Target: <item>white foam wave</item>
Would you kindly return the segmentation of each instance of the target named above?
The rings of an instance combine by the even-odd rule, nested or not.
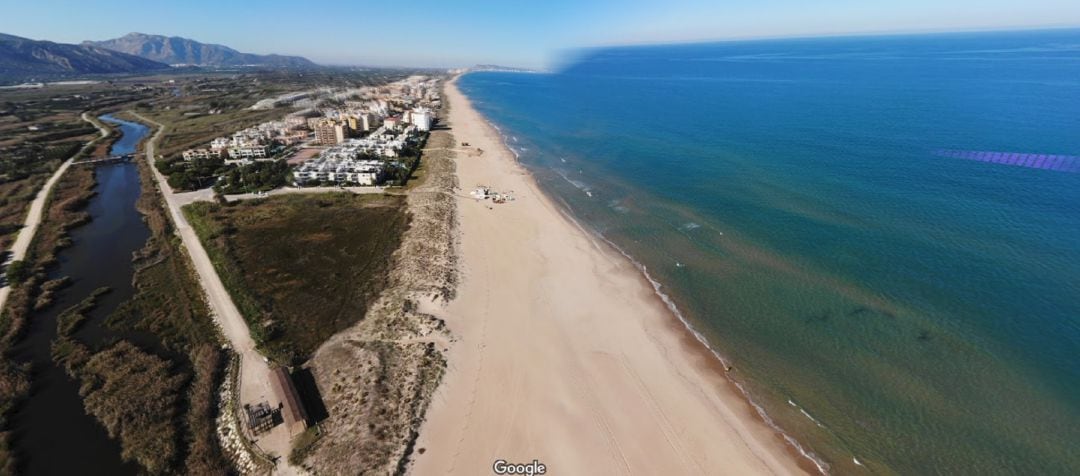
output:
[[[515,144],[517,141],[516,137],[506,135],[502,133],[502,129],[493,122],[489,120],[485,120],[485,122],[498,132],[502,140],[503,146],[514,155],[515,159],[519,161],[521,156],[521,152],[527,151],[525,147],[517,148],[511,145],[510,138],[513,137]]]
[[[691,231],[696,229],[701,228],[701,225],[693,222],[689,222],[680,226],[680,229],[684,231]]]
[[[694,328],[681,312],[669,295],[662,291],[662,285],[651,276],[646,266],[635,259],[620,247],[606,238],[602,234],[598,236],[619,252],[637,267],[653,288],[655,293],[684,326],[725,368],[729,367],[728,361],[717,350],[711,346],[706,338]],[[782,429],[751,396],[742,384],[734,380],[730,380],[768,426],[781,435],[786,442],[805,458],[812,462],[821,474],[828,474],[828,464],[815,454],[802,446],[797,440]]]
[[[623,205],[622,204],[621,200],[617,199],[613,199],[608,201],[607,206],[613,210],[621,214],[625,214],[629,213],[629,208]]]
[[[788,404],[796,408],[807,418],[818,426],[818,427],[825,428],[825,426],[806,411],[805,409],[798,405],[790,399],[788,399]]]
[[[645,265],[635,259],[620,247],[608,239],[601,232],[595,231],[590,234],[598,237],[620,253],[634,265],[643,275],[653,288],[655,293],[697,341],[703,345],[725,368],[729,367],[728,361],[717,350],[711,346],[706,338],[694,328],[681,312],[673,301],[662,289],[661,284],[652,277]],[[815,454],[805,448],[794,438],[777,425],[774,421],[752,397],[741,383],[731,380],[736,387],[763,421],[772,429],[782,436],[784,440],[801,455],[812,463],[822,475],[828,474],[828,464]],[[591,189],[585,183],[571,179],[562,170],[554,169],[563,179],[592,198]],[[568,204],[560,200],[566,208],[560,208],[560,212],[580,229],[589,232],[566,210]],[[509,145],[506,135],[502,135],[504,144],[519,159],[518,153]],[[490,121],[486,121],[496,130],[501,132],[500,128]]]
[[[587,196],[592,197],[592,189],[585,183],[581,181],[569,178],[564,170],[558,169],[554,169],[556,173],[566,181],[579,190],[586,194]]]

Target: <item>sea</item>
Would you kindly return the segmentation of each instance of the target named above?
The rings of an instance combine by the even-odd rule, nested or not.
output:
[[[673,310],[731,368],[730,375],[760,414],[796,452],[825,472],[836,474],[1080,474],[1080,29],[768,40],[596,48],[569,52],[554,73],[475,72],[463,76],[458,84],[546,191],[573,216],[637,263]]]

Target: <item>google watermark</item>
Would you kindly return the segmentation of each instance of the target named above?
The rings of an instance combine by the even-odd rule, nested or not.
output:
[[[504,460],[500,459],[495,461],[492,467],[495,474],[500,475],[522,475],[529,476],[542,475],[546,474],[547,468],[544,464],[535,459],[530,463],[510,463]]]

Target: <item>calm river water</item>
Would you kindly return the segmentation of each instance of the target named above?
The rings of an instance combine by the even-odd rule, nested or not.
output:
[[[141,192],[137,166],[131,162],[101,166],[96,170],[97,192],[87,206],[92,221],[70,232],[74,245],[59,252],[59,263],[50,271],[50,279],[68,275],[73,281],[71,285],[59,291],[52,306],[32,316],[27,335],[17,349],[17,360],[33,363],[32,394],[14,418],[15,446],[25,474],[137,474],[139,466],[121,461],[119,442],[109,439],[104,428],[84,411],[78,392],[78,384],[50,359],[50,345],[56,334],[56,318],[64,310],[80,302],[98,288],[106,286],[112,291],[100,297],[86,324],[75,336],[93,348],[114,337],[103,325],[103,320],[120,304],[132,296],[132,254],[144,245],[150,234],[135,206]],[[117,125],[124,135],[111,148],[111,154],[131,154],[149,130],[143,125],[117,120],[107,115],[100,118]]]

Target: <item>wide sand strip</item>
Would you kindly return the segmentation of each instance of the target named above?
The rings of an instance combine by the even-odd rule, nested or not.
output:
[[[462,282],[456,299],[442,309],[424,309],[443,317],[457,340],[448,354],[449,370],[432,403],[416,446],[414,474],[491,474],[496,459],[525,464],[535,459],[546,465],[548,474],[791,474],[804,472],[778,435],[751,413],[746,402],[733,390],[678,323],[641,274],[629,261],[579,228],[547,199],[490,127],[451,81],[445,89],[451,108],[448,122],[457,141],[471,144],[456,158],[459,183],[465,193],[482,184],[501,192],[513,191],[516,200],[504,204],[459,197]]]

